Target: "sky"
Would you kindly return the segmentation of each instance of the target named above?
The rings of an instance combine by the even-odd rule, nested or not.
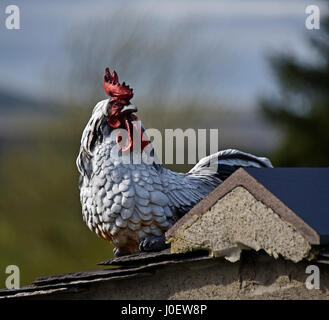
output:
[[[130,28],[129,21],[136,17],[148,17],[157,22],[160,38],[162,30],[170,26],[175,30],[175,25],[179,26],[182,20],[192,22],[189,45],[181,55],[177,53],[179,65],[184,67],[186,52],[193,54],[194,49],[203,50],[207,53],[201,56],[200,63],[205,70],[202,76],[202,82],[213,89],[210,94],[238,107],[254,106],[260,94],[271,94],[276,92],[276,86],[266,57],[276,52],[292,52],[302,59],[311,60],[317,59],[307,41],[308,34],[315,31],[305,29],[305,9],[310,1],[296,0],[225,0],[221,1],[211,0],[200,1],[188,0],[173,1],[125,0],[121,1],[101,0],[96,1],[78,0],[71,1],[63,0],[50,1],[38,0],[14,0],[20,9],[21,30],[6,30],[5,25],[5,3],[0,3],[0,88],[42,98],[50,97],[64,101],[68,94],[67,84],[62,79],[67,78],[74,60],[68,58],[67,45],[73,35],[83,42],[88,39],[88,26],[108,18],[108,34],[117,25],[111,25],[111,17],[125,7],[130,9],[120,23]],[[180,78],[188,78],[192,68],[177,68]],[[312,3],[322,8],[322,2],[312,1]],[[143,82],[135,84],[142,92]],[[197,83],[189,83],[190,86],[197,88]],[[148,30],[150,36],[154,31]],[[99,65],[102,70],[105,66]],[[56,80],[56,85],[51,84]]]

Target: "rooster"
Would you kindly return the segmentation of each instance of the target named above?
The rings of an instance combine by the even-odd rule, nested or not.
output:
[[[138,109],[129,102],[133,97],[133,89],[124,83],[120,84],[117,73],[106,68],[104,79],[104,87],[110,98],[97,103],[85,128],[82,135],[80,151],[77,160],[77,166],[80,173],[79,185],[83,219],[89,228],[102,238],[114,244],[114,254],[118,256],[147,251],[158,251],[166,248],[164,233],[178,220],[202,199],[206,196],[239,167],[272,167],[271,163],[267,158],[259,157],[233,149],[221,151],[202,159],[186,174],[179,173],[169,170],[154,160],[154,151],[151,143],[145,134],[145,130],[135,114]],[[135,157],[142,154],[145,161],[134,161]]]

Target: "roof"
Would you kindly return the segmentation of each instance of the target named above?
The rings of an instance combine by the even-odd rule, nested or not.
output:
[[[167,240],[175,236],[178,229],[196,216],[200,216],[210,209],[216,202],[238,186],[241,186],[248,190],[254,197],[272,209],[285,221],[291,224],[313,245],[322,245],[329,244],[329,208],[328,204],[329,186],[329,168],[240,168],[220,185],[207,197],[201,201],[173,226],[166,234]]]
[[[160,252],[134,254],[116,258],[103,262],[98,264],[106,267],[113,266],[118,268],[110,268],[98,270],[72,273],[54,276],[36,278],[32,285],[10,290],[5,289],[0,291],[0,298],[34,296],[56,293],[55,292],[73,290],[77,287],[81,287],[86,284],[90,284],[100,282],[126,279],[142,277],[144,276],[153,275],[156,270],[164,266],[176,265],[177,264],[207,260],[213,261],[215,257],[210,257],[207,252],[201,250],[184,254],[171,254],[169,248]]]
[[[124,280],[134,281],[134,279],[143,279],[142,282],[144,284],[146,277],[155,277],[159,280],[157,272],[160,268],[164,268],[168,266],[176,266],[185,263],[197,265],[201,263],[204,265],[215,264],[217,269],[224,271],[217,263],[224,260],[208,256],[208,252],[202,251],[191,252],[182,254],[171,254],[169,249],[163,251],[154,253],[145,253],[130,255],[112,259],[105,262],[100,263],[101,265],[112,266],[121,266],[116,268],[73,273],[55,276],[37,278],[32,285],[10,290],[0,290],[0,298],[29,298],[57,295],[61,298],[68,293],[72,298],[76,295],[81,298],[80,293],[88,290],[89,285],[106,284],[110,282],[115,289],[115,282],[119,280],[124,288],[128,288],[128,282],[121,282]],[[319,259],[315,262],[329,264],[329,251],[325,250],[319,255]],[[245,259],[252,259],[252,262],[258,256],[264,256],[264,253],[246,252]],[[184,273],[190,269],[183,267]],[[199,268],[204,271],[204,266]],[[191,269],[196,271],[197,267]],[[141,290],[145,290],[142,285]],[[247,257],[252,254],[251,258]],[[263,257],[262,263],[265,262]],[[155,286],[152,287],[157,290]]]

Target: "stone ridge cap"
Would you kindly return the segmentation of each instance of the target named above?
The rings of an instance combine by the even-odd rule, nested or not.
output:
[[[235,188],[241,186],[247,190],[259,201],[260,201],[270,208],[279,215],[281,219],[293,225],[297,231],[301,233],[308,242],[312,245],[320,245],[320,235],[312,228],[300,217],[294,212],[284,203],[259,182],[252,175],[242,168],[241,167],[215,189],[206,197],[203,199],[169,229],[165,235],[167,240],[175,236],[180,227],[181,227],[196,216],[201,216],[206,212],[220,199]]]

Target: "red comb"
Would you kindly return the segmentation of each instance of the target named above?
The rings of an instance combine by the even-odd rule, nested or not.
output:
[[[104,81],[104,86],[105,90],[109,96],[129,101],[133,96],[133,89],[131,88],[123,82],[122,84],[119,83],[119,79],[117,74],[114,70],[112,74],[111,75],[110,69],[106,68],[105,72]]]

